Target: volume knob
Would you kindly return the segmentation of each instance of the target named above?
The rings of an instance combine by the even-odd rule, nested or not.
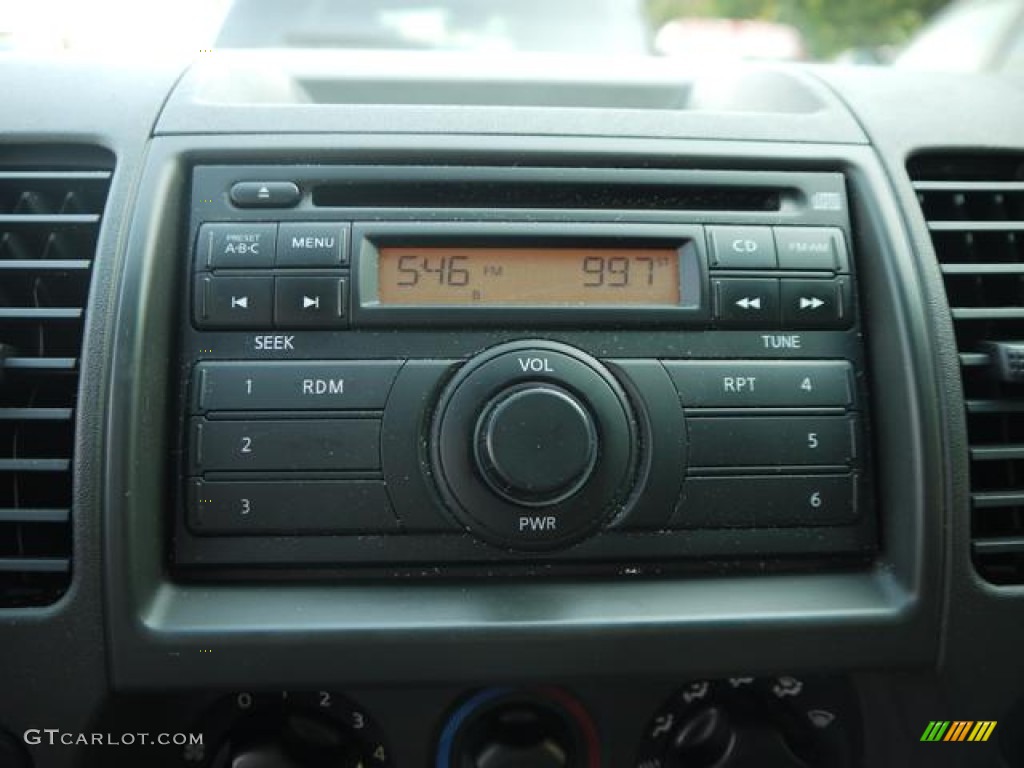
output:
[[[559,502],[571,496],[583,486],[589,478],[596,462],[598,437],[591,417],[583,405],[564,389],[551,385],[522,385],[503,392],[486,407],[477,423],[476,436],[476,460],[482,475],[494,491],[508,500],[527,506],[542,506]]]
[[[600,361],[566,345],[541,340],[503,344],[470,359],[442,392],[434,417],[431,445],[432,470],[442,496],[452,513],[474,534],[502,548],[540,550],[571,544],[599,529],[613,515],[622,511],[631,491],[640,449],[634,417],[627,397],[621,386]]]

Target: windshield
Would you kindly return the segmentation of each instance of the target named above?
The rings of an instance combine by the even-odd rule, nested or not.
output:
[[[460,0],[364,0],[360,2],[340,2],[329,0],[294,0],[285,4],[277,0],[236,0],[228,14],[215,43],[217,47],[409,48],[501,52],[520,51],[581,53],[607,55],[623,53],[642,54],[649,52],[649,34],[642,0]]]
[[[814,61],[984,72],[1024,72],[1024,0],[727,0],[178,0],[171,4],[141,0],[0,0],[0,50],[75,51],[155,55],[161,52],[196,53],[217,49],[348,49],[456,51],[491,57],[530,53],[551,53],[610,58],[623,56],[664,57],[705,69],[727,60]]]

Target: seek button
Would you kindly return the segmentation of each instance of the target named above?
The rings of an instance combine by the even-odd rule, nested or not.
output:
[[[312,276],[311,277],[276,277],[275,308],[275,325],[280,328],[322,328],[327,329],[343,327],[347,324],[346,311],[346,294],[347,282],[345,278]]]

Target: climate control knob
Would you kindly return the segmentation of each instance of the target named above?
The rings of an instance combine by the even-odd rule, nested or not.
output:
[[[598,768],[601,763],[598,737],[594,723],[579,701],[561,689],[547,688],[524,690],[489,688],[478,692],[463,702],[452,714],[440,736],[435,763],[436,768]]]
[[[478,422],[476,436],[477,463],[482,474],[493,490],[505,498],[519,504],[540,506],[555,503],[574,494],[589,478],[597,458],[597,434],[592,420],[586,409],[573,395],[558,387],[545,384],[536,385],[524,384],[502,393],[486,407]]]
[[[846,680],[814,677],[804,678],[783,675],[775,678],[733,677],[716,681],[700,680],[689,683],[657,712],[649,723],[635,764],[636,768],[766,768],[854,768],[860,765],[860,718],[856,693]]]
[[[435,413],[431,440],[433,475],[450,510],[468,529],[486,541],[508,549],[550,549],[574,542],[593,532],[622,509],[634,484],[640,451],[636,422],[628,399],[615,377],[597,360],[572,347],[542,340],[500,345],[470,360],[445,388]]]

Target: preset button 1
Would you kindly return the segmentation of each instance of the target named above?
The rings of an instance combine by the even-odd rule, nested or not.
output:
[[[277,361],[247,362],[199,362],[194,372],[192,405],[194,412],[269,410],[379,410],[384,408],[393,382],[401,366],[402,361],[290,362]]]

